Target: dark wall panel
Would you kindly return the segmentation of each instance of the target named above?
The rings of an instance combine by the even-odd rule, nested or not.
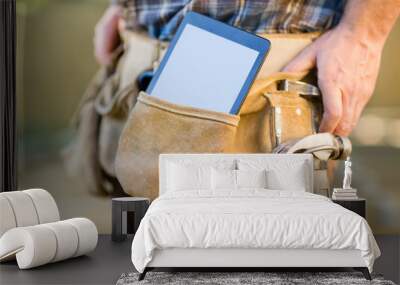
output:
[[[0,191],[11,191],[16,190],[17,186],[16,169],[16,121],[15,73],[15,18],[16,20],[15,0],[0,1],[0,130],[1,134],[0,141]]]

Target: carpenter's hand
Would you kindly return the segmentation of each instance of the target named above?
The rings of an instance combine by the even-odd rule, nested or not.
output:
[[[94,43],[94,48],[95,56],[98,62],[103,65],[107,65],[111,63],[112,59],[112,53],[119,43],[118,22],[120,18],[121,12],[121,7],[114,5],[108,8],[100,20],[97,24],[95,28]]]
[[[357,123],[363,109],[369,100],[374,90],[380,64],[380,59],[383,46],[382,42],[370,40],[366,37],[362,38],[341,25],[340,25],[330,31],[328,31],[302,52],[284,68],[284,71],[291,72],[308,70],[316,66],[318,71],[318,83],[323,96],[324,113],[320,127],[320,132],[329,132],[344,136],[349,135]]]

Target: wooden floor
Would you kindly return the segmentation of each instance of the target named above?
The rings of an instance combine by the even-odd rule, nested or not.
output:
[[[19,270],[15,262],[9,262],[0,265],[0,285],[27,284],[115,284],[119,277],[122,273],[135,271],[130,259],[130,254],[131,240],[119,243],[111,242],[110,235],[101,235],[96,250],[87,256],[80,257],[28,270]],[[382,257],[376,261],[374,271],[383,274],[385,278],[393,281],[398,284],[400,280],[400,236],[375,236],[382,252]]]

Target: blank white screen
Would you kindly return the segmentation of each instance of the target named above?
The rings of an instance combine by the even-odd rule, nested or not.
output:
[[[173,103],[216,111],[229,113],[240,92],[253,65],[258,55],[257,51],[189,24],[187,24],[183,31],[153,89],[151,95],[155,96]]]

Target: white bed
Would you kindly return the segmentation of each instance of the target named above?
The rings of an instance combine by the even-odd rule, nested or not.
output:
[[[332,202],[327,198],[312,193],[313,160],[311,155],[231,154],[166,154],[160,156],[160,197],[153,202],[141,223],[132,243],[132,262],[143,278],[148,269],[156,267],[346,267],[361,268],[367,279],[380,252],[367,222],[360,216]],[[216,169],[238,170],[257,172],[259,168],[267,169],[268,173],[280,173],[278,177],[284,188],[289,186],[292,190],[270,190],[259,188],[215,188],[215,182],[211,188],[201,183],[210,178],[203,172],[210,167]],[[198,167],[202,169],[197,176],[190,177],[189,167]],[[183,166],[178,175],[170,172],[177,165]],[[194,187],[185,188],[188,183],[192,183]],[[273,181],[272,176],[267,176],[269,181]],[[235,181],[239,183],[239,173]]]

